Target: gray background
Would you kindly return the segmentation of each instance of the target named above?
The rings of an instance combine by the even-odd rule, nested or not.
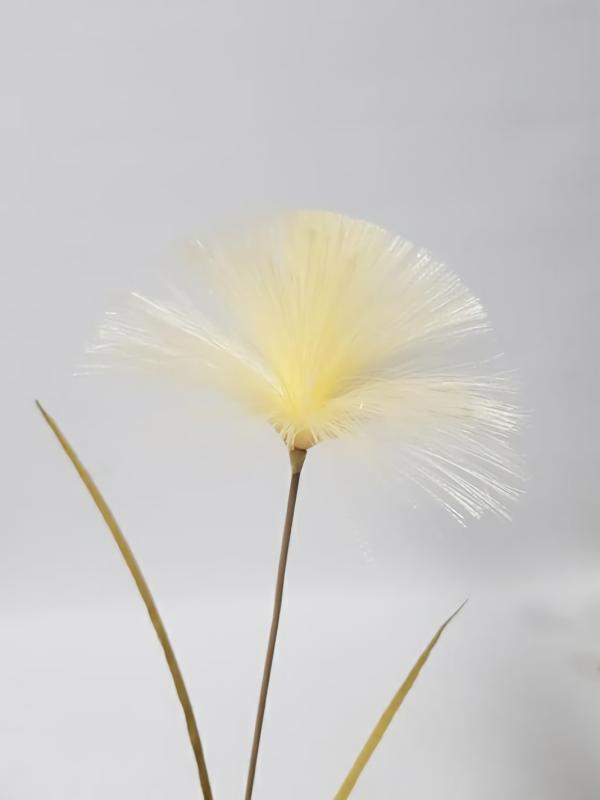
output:
[[[1,35],[2,207],[2,521],[0,564],[0,800],[197,799],[199,793],[183,722],[162,656],[129,577],[95,509],[32,405],[36,396],[56,415],[105,492],[139,557],[166,620],[195,703],[217,800],[241,797],[268,623],[287,481],[286,454],[272,432],[205,409],[195,397],[116,376],[100,379],[70,375],[105,308],[120,291],[151,286],[187,239],[279,207],[320,207],[371,219],[428,247],[452,264],[491,312],[499,347],[522,377],[524,408],[532,412],[521,441],[530,479],[510,525],[488,518],[463,530],[429,503],[346,458],[344,448],[321,446],[307,460],[255,795],[257,800],[331,798],[372,725],[435,628],[466,595],[471,600],[440,645],[356,789],[355,798],[431,800],[592,800],[600,795],[600,548],[597,521],[598,473],[596,345],[598,292],[594,221],[599,180],[592,133],[599,74],[593,60],[598,7],[585,0],[232,2],[97,2],[5,3]]]

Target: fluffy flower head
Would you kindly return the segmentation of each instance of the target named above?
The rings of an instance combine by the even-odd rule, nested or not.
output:
[[[156,301],[135,293],[126,308],[108,314],[92,352],[95,362],[103,366],[119,361],[160,371],[186,383],[227,392],[277,430],[288,449],[308,449],[320,441],[373,430],[382,422],[398,449],[400,468],[460,516],[460,508],[478,517],[485,508],[504,513],[504,500],[516,493],[509,484],[510,436],[518,420],[506,378],[489,371],[484,363],[458,357],[488,327],[482,306],[450,271],[422,249],[371,224],[326,212],[301,211],[281,215],[234,238],[209,247],[198,245],[197,279],[208,282],[220,303],[223,318],[217,326],[189,297],[175,295],[171,300]]]

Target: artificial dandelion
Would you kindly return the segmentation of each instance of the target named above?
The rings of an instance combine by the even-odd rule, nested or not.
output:
[[[481,304],[450,270],[422,249],[374,225],[331,213],[303,211],[285,214],[211,247],[197,243],[197,281],[207,284],[220,305],[220,324],[182,293],[160,300],[133,293],[124,307],[107,315],[89,357],[95,368],[111,368],[119,364],[161,373],[190,387],[224,392],[273,427],[290,453],[292,472],[268,646],[261,686],[245,796],[251,799],[282,603],[286,566],[300,475],[307,451],[323,441],[357,435],[378,437],[393,447],[398,470],[440,501],[459,520],[489,511],[506,516],[508,502],[517,495],[512,464],[511,438],[518,421],[510,379],[481,358],[479,343],[489,326]]]
[[[490,361],[482,360],[475,346],[488,327],[483,308],[454,275],[423,250],[370,224],[330,213],[303,211],[285,215],[211,248],[197,244],[201,262],[196,275],[221,302],[223,321],[219,326],[183,293],[161,302],[133,293],[125,308],[108,314],[89,356],[94,368],[110,368],[120,364],[161,373],[188,386],[223,391],[270,424],[288,448],[292,470],[270,632],[257,711],[245,796],[251,799],[283,598],[284,581],[301,470],[308,450],[326,440],[361,435],[393,446],[397,469],[439,500],[459,520],[488,511],[507,516],[507,502],[516,497],[511,442],[518,421],[510,378],[490,369]],[[131,550],[100,491],[55,422],[40,406],[40,410],[100,511],[134,579],[162,647],[183,710],[205,800],[211,800],[212,790],[191,702],[160,615]],[[453,615],[442,625],[388,705],[335,796],[346,799]]]
[[[123,365],[159,372],[191,387],[215,389],[229,394],[250,412],[263,418],[278,432],[290,452],[307,450],[322,441],[355,435],[384,437],[395,449],[398,468],[425,489],[435,494],[454,514],[480,516],[486,509],[505,516],[507,503],[514,495],[510,439],[517,422],[510,379],[481,360],[479,341],[489,326],[482,306],[453,273],[424,250],[369,223],[326,212],[300,211],[282,216],[210,248],[197,243],[199,262],[195,278],[208,284],[221,306],[223,323],[219,326],[182,294],[158,301],[133,293],[124,309],[108,313],[91,352],[90,365],[99,368]]]

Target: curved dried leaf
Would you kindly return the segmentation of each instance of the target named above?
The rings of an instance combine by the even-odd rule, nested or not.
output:
[[[346,800],[352,791],[375,749],[383,737],[393,718],[414,684],[420,672],[445,629],[462,609],[467,601],[465,601],[440,627],[409,673],[380,718],[341,786],[335,796],[335,800]]]
[[[45,410],[37,400],[36,405],[74,467],[107,525],[122,555],[139,591],[163,650],[185,717],[189,736],[196,760],[204,800],[212,800],[212,793],[200,738],[190,699],[178,664],[163,623],[148,586],[130,547],[113,514],[97,486],[53,418]]]

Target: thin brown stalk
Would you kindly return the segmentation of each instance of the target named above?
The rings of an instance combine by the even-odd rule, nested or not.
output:
[[[290,454],[292,469],[285,522],[283,532],[276,584],[272,619],[259,699],[250,761],[246,787],[245,800],[251,800],[255,777],[263,722],[280,618],[282,603],[286,568],[301,470],[305,459],[306,451],[302,450],[293,450]]]
[[[163,623],[150,591],[132,551],[113,514],[96,485],[94,481],[61,431],[56,422],[45,410],[37,400],[36,405],[73,465],[105,521],[122,555],[139,591],[163,650],[185,717],[189,737],[196,761],[204,800],[212,800],[212,793],[200,738],[190,699],[182,675]]]

